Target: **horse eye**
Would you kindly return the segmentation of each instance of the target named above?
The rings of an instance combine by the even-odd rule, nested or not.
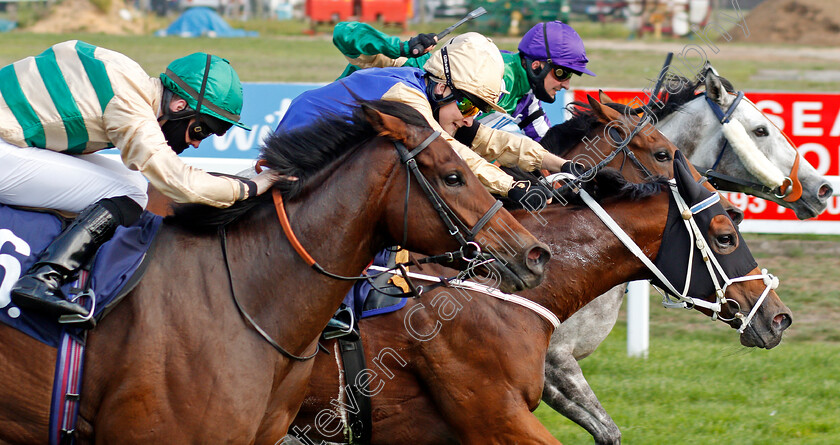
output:
[[[445,184],[449,186],[460,186],[465,184],[461,177],[460,173],[451,173],[446,175],[444,179]]]
[[[730,234],[723,235],[719,235],[716,237],[716,241],[721,248],[727,248],[735,246],[735,239],[734,235]]]
[[[756,128],[753,132],[757,137],[765,137],[769,135],[769,133],[766,127],[762,126]]]
[[[654,157],[657,162],[665,162],[670,160],[671,158],[670,154],[666,151],[659,151],[655,153],[654,152]]]

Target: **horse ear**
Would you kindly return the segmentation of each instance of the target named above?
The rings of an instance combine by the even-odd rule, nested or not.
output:
[[[599,101],[602,103],[615,103],[615,101],[610,98],[603,90],[599,89]]]
[[[603,106],[602,103],[598,102],[593,96],[587,96],[588,101],[594,115],[603,123],[607,123],[614,120],[620,120],[622,116],[620,113],[612,108]]]
[[[705,85],[705,94],[715,102],[720,105],[724,105],[723,99],[726,93],[725,89],[720,80],[719,76],[715,73],[713,69],[706,70]]]
[[[744,211],[736,206],[722,195],[720,196],[720,202],[724,209],[732,220],[737,227],[744,219]]]
[[[380,135],[399,141],[406,143],[408,138],[408,133],[406,124],[399,118],[381,112],[368,104],[362,104],[362,109],[367,120]]]
[[[697,183],[686,159],[678,149],[674,156],[674,177],[680,194],[689,206],[701,201],[707,197],[712,193],[704,187]]]

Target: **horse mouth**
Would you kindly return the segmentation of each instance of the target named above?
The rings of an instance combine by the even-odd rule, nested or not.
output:
[[[502,292],[511,293],[535,287],[542,281],[542,276],[537,276],[526,269],[522,272],[517,269],[524,269],[515,265],[511,265],[501,261],[496,261],[489,266],[493,271],[499,275],[499,288]]]
[[[755,323],[751,323],[740,336],[740,343],[746,347],[755,347],[761,349],[772,349],[780,344],[783,336],[782,331],[775,333],[770,329],[760,327]]]

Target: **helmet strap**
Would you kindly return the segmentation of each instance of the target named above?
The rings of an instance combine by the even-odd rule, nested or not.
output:
[[[546,63],[539,72],[535,71],[532,65],[534,61],[526,57],[522,56],[522,64],[526,71],[529,82],[534,95],[539,100],[548,103],[553,103],[556,99],[556,97],[551,97],[545,88],[545,83],[544,81],[548,74],[552,71],[552,67],[550,63]]]

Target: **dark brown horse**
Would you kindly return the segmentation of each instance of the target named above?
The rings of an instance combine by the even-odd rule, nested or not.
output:
[[[426,294],[422,300],[413,300],[397,314],[361,320],[360,327],[370,379],[373,443],[557,443],[531,413],[541,398],[545,354],[552,326],[535,313],[475,292],[449,290]],[[642,266],[590,211],[550,207],[541,213],[549,224],[543,224],[526,213],[515,213],[527,227],[554,248],[545,284],[522,295],[545,306],[562,320],[610,287],[626,280],[650,277]],[[314,440],[345,441],[342,422],[354,408],[346,385],[353,384],[336,368],[337,357],[319,357],[308,395],[291,433]],[[650,256],[656,255],[664,228],[668,197],[661,194],[639,201],[625,200],[611,203],[609,211],[629,233]],[[770,348],[778,344],[782,332],[790,323],[790,312],[772,291],[757,313],[759,326],[740,335],[743,344]],[[734,297],[743,311],[748,311],[764,289],[761,283],[745,282]],[[710,240],[729,240],[736,232],[731,220],[719,214],[707,228]],[[665,144],[658,135],[648,145],[648,149]],[[613,113],[594,105],[597,115]],[[732,246],[716,245],[718,255]],[[332,344],[333,355],[338,355],[337,346]],[[423,271],[434,276],[440,271]],[[453,298],[441,297],[447,291]]]
[[[269,336],[291,353],[302,357],[316,351],[317,338],[352,283],[323,276],[307,265],[292,247],[278,220],[275,204],[268,195],[224,210],[187,207],[161,227],[144,280],[89,334],[78,432],[82,443],[241,443],[274,444],[283,437],[303,398],[314,361],[299,361],[280,354],[245,321],[234,303],[235,298]],[[350,276],[359,274],[377,250],[401,241],[427,255],[458,250],[461,246],[449,232],[413,175],[407,191],[407,173],[393,144],[399,141],[411,150],[428,142],[428,146],[413,156],[421,172],[452,211],[450,216],[473,228],[495,203],[473,174],[443,139],[436,137],[420,115],[403,105],[378,101],[364,104],[352,118],[332,118],[297,133],[272,136],[262,154],[269,167],[300,180],[275,185],[281,190],[292,227],[301,244],[329,272]],[[0,443],[45,443],[55,350],[5,326],[0,326]],[[498,258],[508,266],[498,270],[511,288],[537,285],[549,253],[507,211],[501,210],[482,229],[483,247],[512,254]],[[220,226],[226,226],[226,238],[220,237]]]

